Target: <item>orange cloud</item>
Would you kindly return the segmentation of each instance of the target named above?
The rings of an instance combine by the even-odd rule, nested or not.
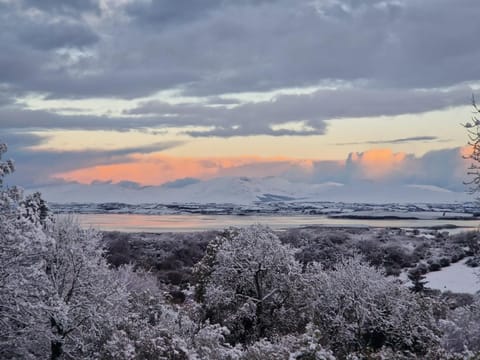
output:
[[[377,179],[382,178],[393,172],[393,171],[404,163],[407,157],[406,153],[393,153],[391,149],[374,149],[359,153],[352,153],[349,159],[355,164],[359,166],[365,178],[372,179]]]
[[[352,179],[387,180],[393,177],[404,179],[416,175],[416,181],[428,181],[423,179],[427,177],[423,158],[416,158],[412,155],[401,152],[395,153],[390,149],[373,149],[367,151],[350,154],[347,162],[339,162],[334,166],[328,161],[301,159],[295,159],[284,157],[268,157],[250,156],[207,158],[179,157],[161,154],[136,154],[131,156],[128,162],[90,167],[57,174],[54,176],[67,180],[88,184],[96,180],[118,182],[127,180],[136,182],[143,185],[158,185],[166,182],[188,177],[203,179],[225,176],[249,176],[254,177],[277,176],[286,176],[291,179],[307,180],[311,178],[328,178],[329,171],[338,182],[348,181]],[[468,154],[468,148],[454,149],[458,155],[458,159],[449,152],[445,153],[449,156],[450,174],[460,178],[464,175],[468,160],[462,160],[459,153]],[[427,162],[443,171],[437,157],[431,157]]]
[[[176,157],[161,154],[145,155],[131,155],[131,162],[117,164],[103,165],[80,169],[68,172],[56,174],[55,177],[62,178],[68,181],[75,181],[88,184],[95,180],[119,182],[126,180],[133,181],[145,185],[155,185],[182,178],[191,177],[207,179],[219,176],[263,176],[278,175],[287,171],[294,166],[303,171],[307,172],[313,169],[313,161],[292,159],[281,157],[271,157],[267,158],[251,156],[226,158],[198,158]]]

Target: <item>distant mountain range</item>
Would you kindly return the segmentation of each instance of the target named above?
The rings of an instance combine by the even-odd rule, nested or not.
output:
[[[125,182],[115,184],[111,183],[97,182],[88,185],[73,183],[46,186],[30,190],[40,191],[47,201],[55,203],[96,203],[119,202],[131,204],[154,203],[171,204],[175,203],[222,204],[253,204],[258,202],[293,201],[326,201],[352,203],[356,202],[369,203],[450,203],[473,201],[474,197],[465,193],[455,192],[432,185],[422,184],[390,184],[370,182],[359,182],[352,184],[344,184],[332,182],[317,184],[294,182],[278,177],[253,178],[241,177],[224,177],[203,181],[196,179],[182,179],[159,186],[151,186],[143,187],[135,183]]]

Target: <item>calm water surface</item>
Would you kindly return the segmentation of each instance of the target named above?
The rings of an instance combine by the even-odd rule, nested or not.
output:
[[[282,229],[312,225],[354,227],[364,226],[369,227],[401,227],[405,228],[416,227],[421,228],[451,224],[461,228],[447,230],[451,233],[475,229],[480,226],[480,222],[473,220],[389,220],[334,219],[323,216],[247,216],[221,215],[197,215],[193,214],[179,215],[145,215],[123,214],[80,214],[75,215],[83,226],[96,228],[100,230],[130,232],[189,232],[206,230],[221,229],[230,226],[244,226],[258,223],[270,226],[274,229]]]

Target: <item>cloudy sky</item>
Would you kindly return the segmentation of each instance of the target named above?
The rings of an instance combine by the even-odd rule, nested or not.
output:
[[[436,185],[461,191],[466,162],[461,157],[467,138],[461,125],[472,117],[471,96],[477,93],[480,85],[479,0],[119,0],[0,0],[0,140],[9,144],[9,156],[15,160],[18,171],[13,179],[27,188],[70,181],[89,183],[96,180],[117,182],[128,180],[150,185],[187,177],[205,179],[221,176],[282,176],[301,181],[393,181]]]

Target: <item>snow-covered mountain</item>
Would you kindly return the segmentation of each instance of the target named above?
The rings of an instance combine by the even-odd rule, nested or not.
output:
[[[260,201],[330,201],[335,202],[394,203],[449,203],[471,201],[473,197],[464,193],[454,192],[431,185],[421,184],[397,185],[367,182],[361,182],[353,184],[326,183],[316,184],[294,182],[278,177],[255,178],[237,177],[225,177],[202,181],[186,181],[173,185],[143,187],[130,184],[94,183],[89,185],[73,183],[42,187],[30,190],[40,191],[48,202],[63,203],[75,202],[82,203],[94,203],[117,202],[134,204],[147,203],[197,203],[201,204],[216,203],[250,204]]]

